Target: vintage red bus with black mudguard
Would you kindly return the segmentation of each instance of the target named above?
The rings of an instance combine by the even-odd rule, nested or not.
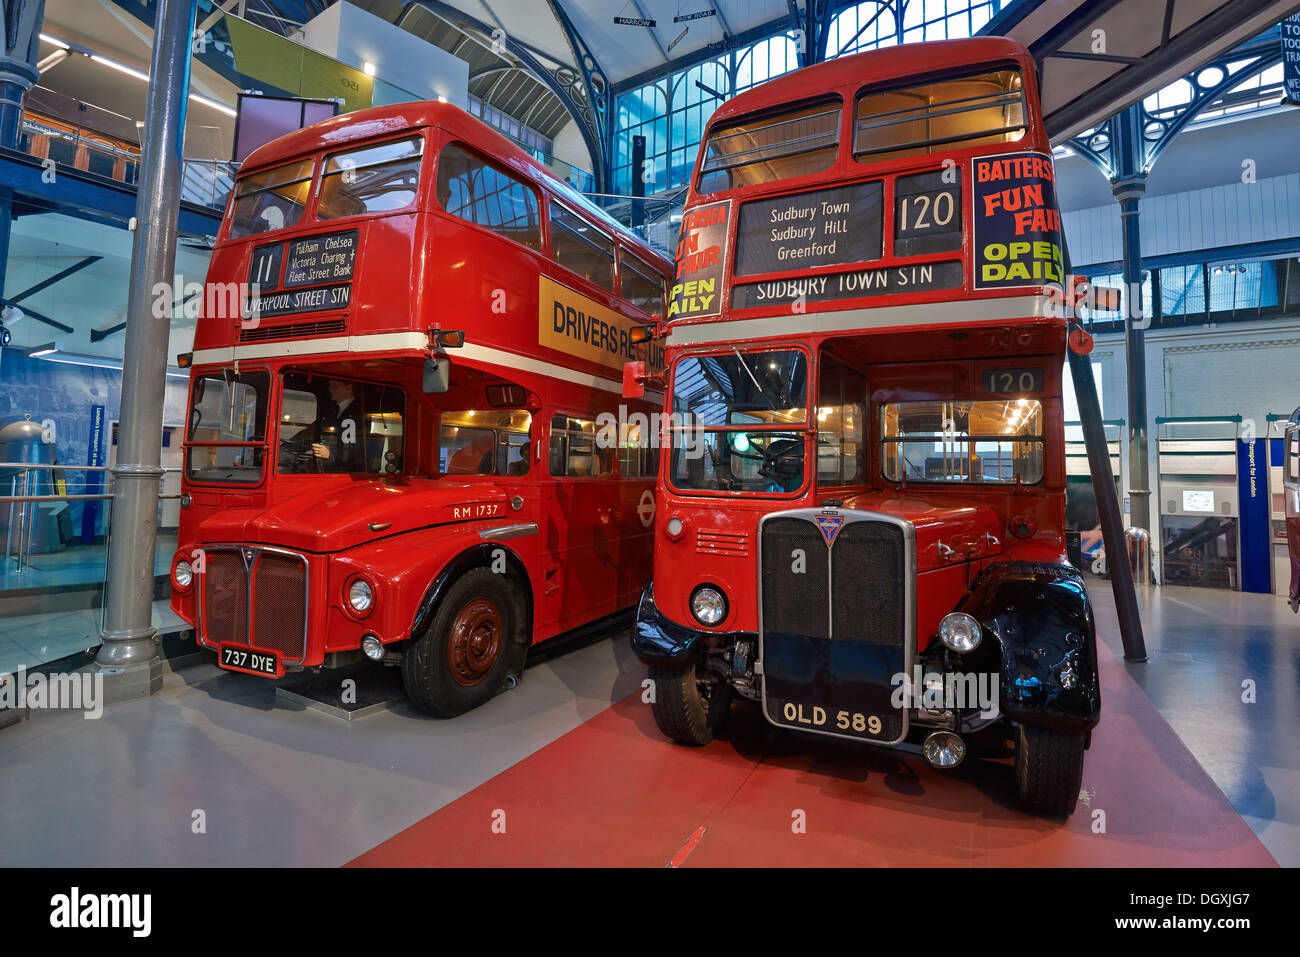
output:
[[[632,606],[650,569],[653,466],[620,402],[622,365],[635,357],[662,367],[662,346],[632,344],[629,332],[661,311],[671,264],[498,134],[456,107],[438,103],[406,103],[343,115],[286,136],[254,152],[243,166],[214,249],[194,344],[179,547],[172,564],[173,605],[223,667],[269,676],[368,658],[400,667],[414,703],[444,717],[475,707],[519,679],[529,645]]]
[[[663,733],[696,745],[710,741],[737,696],[756,701],[775,726],[921,751],[934,767],[954,767],[970,751],[1015,758],[1015,776],[1024,802],[1046,814],[1066,814],[1076,807],[1084,751],[1100,710],[1093,613],[1083,581],[1065,555],[1062,372],[1067,346],[1064,259],[1050,148],[1042,128],[1034,63],[1020,44],[994,37],[911,45],[847,57],[797,71],[731,99],[711,117],[684,211],[668,313],[653,333],[666,336],[668,375],[652,581],[642,595],[632,644],[654,679],[654,712]],[[657,378],[633,365],[628,371],[629,396]]]

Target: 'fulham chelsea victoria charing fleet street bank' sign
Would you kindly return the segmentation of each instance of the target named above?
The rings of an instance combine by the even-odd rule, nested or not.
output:
[[[249,298],[246,316],[250,319],[265,318],[301,313],[342,310],[348,306],[359,238],[357,229],[295,240],[285,243],[275,243],[257,247],[251,256],[249,284],[257,288],[258,294]]]

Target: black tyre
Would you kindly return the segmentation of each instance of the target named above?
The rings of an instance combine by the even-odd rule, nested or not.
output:
[[[407,694],[418,708],[438,717],[453,717],[480,706],[502,690],[515,650],[522,640],[522,616],[515,592],[505,577],[483,567],[468,571],[447,590],[426,632],[408,642],[403,656],[402,675]]]
[[[1082,733],[1066,733],[1045,728],[1021,725],[1018,734],[1015,758],[1015,773],[1018,791],[1025,804],[1035,812],[1049,816],[1068,816],[1074,811],[1080,791],[1086,735]]]
[[[657,725],[663,733],[677,742],[694,746],[707,745],[721,729],[730,711],[731,687],[723,681],[700,674],[699,662],[693,662],[690,666],[680,669],[650,668],[650,677],[654,684],[652,710]]]

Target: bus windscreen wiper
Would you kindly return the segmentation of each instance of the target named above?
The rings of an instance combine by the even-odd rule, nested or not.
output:
[[[763,386],[761,385],[751,369],[746,364],[742,355],[737,348],[733,346],[733,352],[736,356],[741,366],[748,375],[757,390],[768,406],[769,410],[775,411],[779,406],[775,405]]]

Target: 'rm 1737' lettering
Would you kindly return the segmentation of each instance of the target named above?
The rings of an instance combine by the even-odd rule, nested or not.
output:
[[[499,503],[489,503],[485,504],[475,504],[452,507],[452,519],[468,519],[488,517],[493,517],[500,514],[501,507]]]

